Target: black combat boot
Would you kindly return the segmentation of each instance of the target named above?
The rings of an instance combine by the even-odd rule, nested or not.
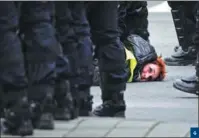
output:
[[[57,82],[56,80],[55,92],[55,96],[54,94],[55,98],[54,96],[56,103],[56,107],[54,113],[54,118],[57,120],[69,120],[75,117],[73,117],[74,111],[74,105],[72,95],[71,96],[70,84],[68,80],[58,80]]]
[[[53,112],[55,108],[55,103],[53,97],[54,91],[54,87],[49,85],[36,85],[31,87],[29,92],[33,94],[38,94],[37,96],[33,98],[33,95],[29,96],[30,98],[31,96],[31,107],[32,121],[34,128],[41,129],[54,129],[54,121]],[[43,94],[41,95],[39,97],[39,94]]]
[[[108,100],[109,99],[103,100],[103,103],[99,106],[96,107],[92,113],[94,116],[107,117],[125,117],[125,113],[126,107],[125,102],[123,98],[123,92],[116,92],[112,94],[112,97]]]
[[[185,79],[181,80],[178,80],[174,82],[173,86],[177,89],[181,90],[181,91],[194,94],[199,95],[199,51],[198,47],[196,47],[197,49],[196,48],[197,54],[197,58],[195,67],[196,71],[196,76],[191,78],[191,81],[185,81]],[[193,42],[197,45],[198,44],[199,36],[198,37],[199,33],[199,10],[197,10],[196,17],[196,30],[195,28],[196,32],[195,30],[196,33],[193,38]]]
[[[76,85],[70,85],[71,87],[71,93],[73,101],[73,105],[74,109],[73,110],[72,119],[74,119],[78,117],[79,115],[80,104],[79,89],[78,88],[79,86],[75,84]]]
[[[198,80],[189,81],[185,81],[181,79],[177,79],[173,84],[173,87],[179,90],[187,93],[196,94],[198,95],[197,90],[197,86],[196,88],[198,81]]]
[[[124,96],[124,92],[126,88],[126,79],[127,77],[126,70],[123,71],[125,71],[124,73],[125,77],[117,79],[108,72],[100,72],[100,78],[101,82],[100,85],[102,93],[102,104],[96,107],[92,113],[92,115],[96,116],[107,117],[125,117],[126,103],[125,105]],[[120,71],[116,72],[112,72],[116,74]]]
[[[80,96],[80,105],[79,112],[79,116],[90,116],[92,111],[92,107],[93,101],[92,102],[93,97],[90,93],[90,87],[88,88],[82,89],[81,88],[79,92]]]
[[[174,51],[175,51],[174,54],[171,55],[171,57],[166,57],[164,60],[166,65],[171,66],[180,66],[195,65],[196,59],[196,50],[192,47],[191,46],[187,52],[183,51],[181,47],[179,46],[177,47],[176,47]]]
[[[185,77],[181,78],[181,81],[188,83],[193,83],[197,82],[197,78],[195,74],[187,77]]]
[[[3,103],[7,103],[5,105],[5,115],[4,121],[2,118],[1,121],[2,133],[12,135],[18,135],[22,136],[31,135],[33,134],[33,128],[31,120],[30,108],[26,92],[23,90],[19,91],[17,90],[15,91],[9,91],[5,92],[6,94],[4,97],[6,101]]]
[[[184,92],[190,93],[193,94],[199,95],[199,91],[198,90],[199,86],[199,82],[198,78],[199,74],[199,54],[198,52],[197,56],[196,69],[196,75],[194,76],[192,76],[188,78],[178,79],[173,83],[173,87]]]

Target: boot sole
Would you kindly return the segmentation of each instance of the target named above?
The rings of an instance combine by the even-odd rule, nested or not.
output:
[[[120,117],[125,118],[125,112],[120,112],[116,113],[114,117]]]
[[[173,82],[173,87],[181,91],[191,94],[199,95],[199,94],[195,93],[198,91],[188,89],[185,87],[183,87],[183,88],[179,86],[174,83]]]
[[[165,61],[165,64],[168,66],[184,66],[193,65],[194,67],[195,63],[195,59],[194,61],[192,60],[187,60],[185,61],[175,62],[171,62]]]
[[[92,117],[112,117],[121,118],[125,118],[125,112],[120,112],[116,113],[116,114],[112,116],[107,116],[109,115],[105,116],[99,116],[92,113],[91,114]]]

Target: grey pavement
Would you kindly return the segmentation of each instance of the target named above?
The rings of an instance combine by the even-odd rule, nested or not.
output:
[[[29,137],[189,137],[189,135],[190,127],[197,126],[197,124],[181,122],[169,122],[153,120],[142,119],[142,120],[137,119],[133,119],[111,118],[79,118],[77,119],[72,121],[66,122],[60,121],[56,121],[56,129],[52,131],[42,130],[36,130],[34,131],[34,135]],[[10,136],[1,136],[2,138],[7,137],[12,137]]]
[[[147,2],[148,6],[147,4],[148,8],[149,8],[153,6],[155,6],[164,2],[165,1],[149,1]]]
[[[174,80],[183,76],[189,76],[195,73],[193,66],[189,66],[183,67],[177,66],[175,67],[167,67],[167,76],[165,81],[161,82],[137,83],[132,83],[127,85],[127,89],[125,93],[125,97],[127,105],[126,119],[106,118],[80,118],[73,121],[67,122],[62,122],[56,121],[56,129],[52,131],[44,131],[36,130],[34,136],[35,137],[164,137],[189,137],[189,133],[190,127],[194,127],[198,126],[198,97],[190,94],[184,93],[173,88],[172,84]],[[170,13],[149,13],[149,27],[151,44],[154,45],[159,55],[161,53],[163,57],[170,56],[173,51],[174,46],[178,44],[176,35],[171,15]],[[100,92],[99,87],[92,87],[92,93],[94,96],[94,108],[101,103]],[[154,2],[150,5],[159,4],[159,2]]]

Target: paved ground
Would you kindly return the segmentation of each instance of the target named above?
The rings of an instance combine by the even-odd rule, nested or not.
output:
[[[35,135],[30,137],[189,137],[189,130],[191,126],[196,126],[197,124],[186,123],[182,122],[166,122],[151,120],[139,120],[131,119],[125,120],[127,119],[105,118],[80,118],[73,121],[67,122],[56,122],[56,130],[52,131],[47,131],[35,130]],[[2,138],[7,137],[11,137],[9,136],[1,136]]]
[[[183,76],[188,76],[194,73],[194,66],[187,66],[185,67],[167,67],[167,77],[165,81],[161,82],[142,83],[138,83],[128,84],[126,94],[125,92],[125,97],[127,104],[127,120],[121,119],[102,118],[104,119],[96,118],[80,118],[76,120],[69,122],[56,122],[56,129],[53,131],[35,131],[35,137],[137,137],[185,137],[189,137],[189,127],[198,126],[198,98],[194,95],[183,93],[173,88],[172,84],[174,80]],[[154,12],[149,14],[149,29],[151,34],[150,38],[151,42],[155,47],[158,53],[165,57],[171,55],[172,52],[175,45],[177,45],[177,39],[172,20],[170,12],[160,13]],[[92,93],[94,96],[94,107],[101,103],[100,96],[100,90],[97,86],[92,88]],[[149,2],[149,7],[156,6],[156,4],[161,4],[161,2],[153,2]]]

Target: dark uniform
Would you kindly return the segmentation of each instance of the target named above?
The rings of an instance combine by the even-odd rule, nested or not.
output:
[[[126,39],[129,34],[136,34],[140,36],[147,41],[149,41],[148,23],[148,16],[147,1],[121,1],[119,4],[118,12],[119,20],[119,25],[121,34],[122,34],[120,38],[123,42],[125,38]]]
[[[68,8],[68,2],[54,2],[55,6],[55,22],[56,34],[57,38],[61,45],[62,52],[62,56],[58,58],[57,63],[57,67],[56,71],[58,76],[57,75],[56,86],[55,99],[57,102],[57,108],[55,109],[57,113],[55,115],[55,119],[60,120],[67,120],[78,117],[77,116],[77,115],[73,109],[74,109],[74,100],[76,100],[72,98],[72,95],[75,95],[74,92],[70,94],[66,94],[67,90],[71,92],[72,88],[71,90],[69,79],[72,77],[76,77],[77,63],[77,59],[78,55],[76,49],[76,41],[75,34],[73,28],[70,27],[69,24],[72,20],[71,12]],[[67,102],[66,98],[71,96],[71,100]]]
[[[179,46],[175,48],[175,52],[171,57],[165,58],[165,61],[167,65],[175,66],[180,65],[185,65],[194,64],[196,59],[196,52],[195,47],[192,40],[192,37],[195,31],[195,27],[194,19],[192,15],[192,10],[194,6],[196,3],[196,1],[180,2],[168,1],[169,6],[171,7],[171,11],[177,35],[178,41],[180,46]]]
[[[117,18],[118,20],[118,12],[117,5],[118,7],[118,2],[105,1],[107,2],[90,2],[88,9],[88,19],[90,24],[93,42],[96,46],[96,53],[99,60],[99,67],[101,79],[101,83],[102,99],[103,103],[94,110],[93,114],[97,116],[124,116],[125,110],[126,108],[123,93],[126,89],[127,75],[127,71],[125,67],[125,52],[122,46],[119,38],[118,25]]]
[[[192,39],[194,44],[195,44],[196,49],[197,53],[197,59],[195,68],[197,73],[192,76],[176,80],[173,84],[173,85],[175,88],[184,92],[186,92],[199,95],[199,80],[198,82],[199,74],[199,2],[197,2],[194,6],[194,8],[192,10],[192,17],[194,18],[195,24],[195,34],[194,34]]]
[[[193,41],[196,47],[197,52],[197,56],[196,67],[195,66],[196,72],[197,81],[196,90],[196,94],[199,95],[199,2],[196,2],[198,3],[194,6],[195,8],[194,7],[194,12],[196,23],[196,29],[195,34],[193,38]]]
[[[86,17],[85,4],[84,2],[55,2],[56,14],[56,26],[58,39],[60,42],[62,46],[64,56],[68,58],[69,60],[70,65],[71,69],[68,73],[68,77],[70,81],[71,90],[76,107],[77,108],[79,108],[79,114],[82,115],[89,115],[89,113],[92,109],[92,97],[90,94],[90,88],[92,84],[92,78],[93,70],[91,62],[92,64],[92,42],[90,38],[90,27],[89,25]]]
[[[25,70],[24,62],[24,58],[22,50],[22,46],[19,38],[17,32],[19,28],[19,16],[18,11],[14,2],[8,1],[2,1],[0,5],[0,56],[0,76],[1,88],[0,92],[1,96],[0,95],[1,116],[4,112],[5,122],[1,124],[1,129],[5,128],[3,132],[13,135],[31,135],[33,132],[32,124],[30,119],[30,115],[29,106],[27,95],[28,81]],[[5,110],[5,112],[2,111]]]
[[[54,89],[56,73],[55,74],[56,64],[56,60],[60,52],[58,43],[55,36],[55,29],[53,28],[53,24],[52,20],[54,9],[53,2],[43,2],[37,1],[31,2],[21,2],[20,8],[21,18],[20,27],[20,31],[24,45],[24,52],[26,64],[27,73],[29,81],[29,87],[28,96],[30,101],[32,112],[32,121],[35,128],[44,129],[54,129],[53,114],[54,103],[53,101]]]

